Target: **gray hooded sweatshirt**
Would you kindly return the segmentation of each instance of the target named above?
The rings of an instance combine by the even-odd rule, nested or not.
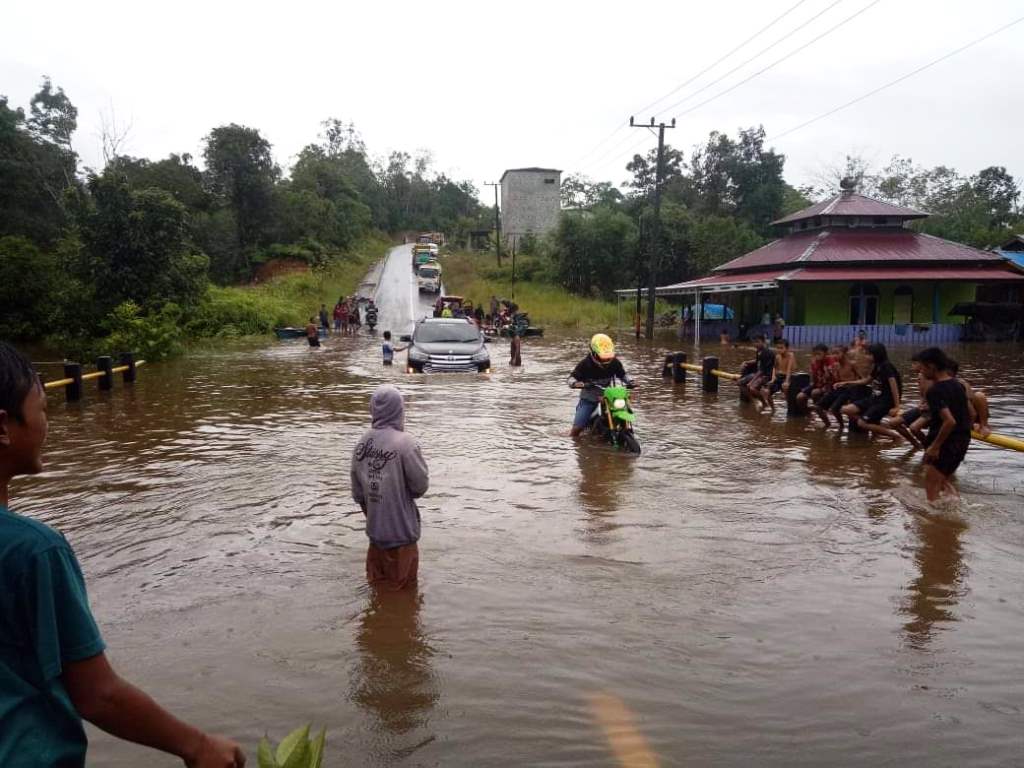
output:
[[[379,548],[389,549],[417,542],[420,537],[420,516],[415,500],[425,494],[429,485],[428,469],[416,440],[404,432],[404,406],[402,394],[392,385],[382,385],[376,389],[371,399],[372,427],[362,437],[355,447],[351,464],[351,478],[352,496],[366,514],[366,532],[371,542]]]

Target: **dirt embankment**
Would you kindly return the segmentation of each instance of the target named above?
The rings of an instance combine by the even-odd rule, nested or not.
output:
[[[253,278],[253,283],[264,283],[272,279],[283,275],[310,272],[310,267],[306,262],[299,259],[272,259],[258,267]]]

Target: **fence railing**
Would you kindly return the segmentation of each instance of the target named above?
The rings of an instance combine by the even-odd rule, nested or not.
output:
[[[723,371],[718,368],[720,362],[718,357],[710,356],[702,358],[701,365],[687,363],[687,353],[678,352],[666,355],[662,371],[664,377],[671,377],[677,383],[685,384],[687,371],[701,374],[701,388],[705,393],[718,394],[719,379],[736,381],[740,378],[739,374]],[[796,399],[797,394],[811,383],[810,373],[793,373],[790,378],[790,386],[787,392],[787,415],[795,416],[804,415],[808,412]],[[1024,439],[997,434],[983,435],[976,431],[971,431],[973,439],[1003,448],[1024,452]],[[749,397],[744,387],[738,387],[740,401],[748,401]]]
[[[136,360],[133,353],[125,353],[120,356],[119,365],[115,366],[111,356],[102,356],[96,359],[96,371],[84,374],[82,363],[64,362],[63,369],[64,378],[43,382],[46,390],[64,388],[67,402],[77,402],[82,398],[84,381],[97,380],[99,391],[110,391],[113,387],[115,374],[121,374],[125,384],[135,383],[137,369],[145,364],[145,360]]]

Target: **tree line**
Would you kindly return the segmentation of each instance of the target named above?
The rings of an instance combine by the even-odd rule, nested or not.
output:
[[[203,301],[210,283],[223,285],[250,281],[261,264],[275,258],[301,259],[316,269],[340,260],[361,239],[374,232],[431,229],[457,234],[477,227],[489,218],[472,184],[432,170],[430,155],[393,152],[384,158],[372,157],[354,125],[334,118],[324,122],[318,139],[304,147],[287,173],[275,160],[271,143],[256,128],[234,124],[216,126],[203,138],[202,167],[186,152],[155,160],[118,153],[116,140],[109,143],[102,169],[83,167],[73,145],[79,113],[66,93],[46,78],[25,111],[0,95],[0,305],[0,337],[24,340],[49,338],[62,348],[82,348],[88,340],[106,336],[126,312],[135,318],[188,313]]]
[[[686,157],[680,149],[665,146],[661,215],[662,259],[655,269],[660,284],[690,280],[777,237],[770,222],[838,193],[841,178],[851,177],[861,193],[930,213],[931,217],[911,224],[918,230],[981,248],[999,246],[1024,227],[1018,183],[1003,167],[988,167],[968,177],[945,165],[927,170],[898,155],[884,168],[874,170],[862,158],[850,156],[841,167],[822,169],[816,183],[796,188],[784,179],[785,156],[766,146],[763,127],[741,129],[735,137],[714,131]],[[620,186],[608,181],[597,182],[577,174],[568,176],[562,184],[562,213],[557,230],[538,242],[526,241],[537,262],[529,266],[581,294],[610,296],[614,289],[646,282],[654,228],[652,203],[656,171],[656,149],[644,155],[634,155],[625,168],[631,176]]]

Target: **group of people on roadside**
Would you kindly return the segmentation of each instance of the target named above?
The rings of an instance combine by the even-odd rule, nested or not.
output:
[[[310,317],[305,329],[308,342],[310,347],[320,347],[319,337],[321,333],[326,336],[331,334],[333,321],[333,333],[339,335],[352,335],[361,327],[362,321],[359,308],[360,298],[354,295],[349,297],[340,297],[332,312],[328,311],[326,304],[322,303],[317,316]],[[376,322],[377,309],[372,299],[368,299],[365,310],[368,322],[372,325]]]
[[[857,429],[896,441],[906,439],[913,447],[925,449],[926,489],[930,502],[953,489],[949,481],[968,451],[973,428],[984,436],[990,435],[988,397],[958,376],[958,364],[936,346],[914,354],[911,365],[917,380],[919,399],[912,407],[905,407],[903,380],[882,343],[869,343],[862,330],[850,345],[815,345],[809,366],[811,382],[794,396],[797,403],[819,418],[826,429],[833,427]],[[774,412],[774,397],[779,391],[789,396],[792,377],[796,368],[796,358],[786,339],[778,339],[771,348],[763,336],[757,336],[755,358],[745,362],[737,383],[758,404],[762,412]]]

